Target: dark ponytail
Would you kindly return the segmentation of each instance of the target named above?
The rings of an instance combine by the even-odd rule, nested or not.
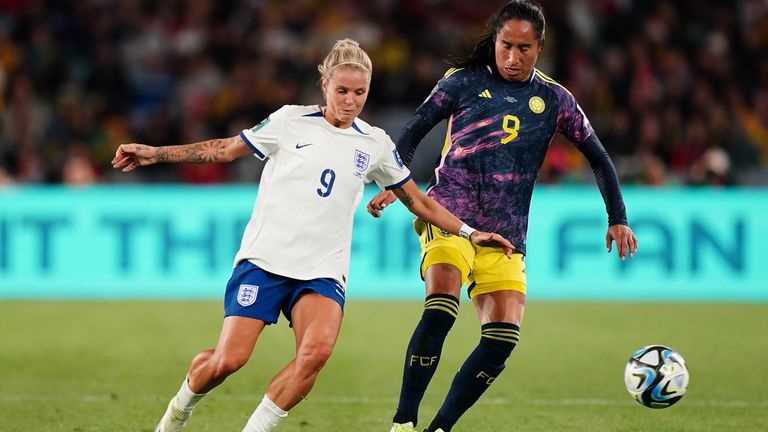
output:
[[[495,38],[506,22],[512,19],[524,20],[530,22],[533,27],[540,45],[543,45],[545,38],[545,20],[542,8],[539,4],[531,0],[513,0],[508,3],[498,12],[490,17],[486,25],[488,32],[477,42],[469,55],[456,55],[449,57],[448,62],[452,67],[463,68],[475,66],[495,65]]]

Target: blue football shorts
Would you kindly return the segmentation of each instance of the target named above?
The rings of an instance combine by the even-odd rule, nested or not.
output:
[[[300,295],[308,291],[314,292],[337,302],[343,310],[345,302],[345,291],[339,282],[330,278],[321,278],[309,280],[299,280],[274,274],[266,271],[245,259],[236,266],[226,288],[224,304],[225,316],[238,316],[254,318],[261,320],[268,324],[277,324],[280,312],[290,321],[292,309]]]

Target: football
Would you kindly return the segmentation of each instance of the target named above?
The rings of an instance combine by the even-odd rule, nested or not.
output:
[[[633,353],[629,359],[625,369],[625,384],[628,391],[640,404],[650,408],[666,408],[678,402],[686,392],[689,381],[689,373],[683,358],[679,353],[668,347],[660,345],[650,345],[639,349]]]

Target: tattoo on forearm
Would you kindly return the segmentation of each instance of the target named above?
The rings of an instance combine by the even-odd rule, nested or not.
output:
[[[410,208],[414,203],[413,198],[408,194],[406,194],[401,200],[406,207]]]
[[[169,162],[168,151],[167,147],[158,147],[157,152],[157,162]]]
[[[178,162],[207,163],[224,161],[224,150],[226,146],[226,139],[215,139],[193,144],[177,146],[160,147],[157,154],[158,162]]]

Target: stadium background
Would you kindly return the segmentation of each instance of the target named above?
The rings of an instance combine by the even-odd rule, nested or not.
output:
[[[0,430],[150,430],[192,354],[214,342],[220,321],[220,293],[256,191],[261,165],[253,159],[226,165],[155,166],[127,174],[112,171],[108,164],[118,143],[178,144],[237,134],[285,103],[319,104],[316,66],[336,39],[355,37],[374,60],[374,80],[363,118],[395,135],[447,67],[442,58],[469,45],[501,1],[384,0],[368,1],[78,1],[0,0],[0,345]],[[630,221],[641,242],[637,257],[625,264],[603,253],[605,211],[588,166],[572,145],[558,138],[552,144],[533,199],[528,264],[531,299],[525,337],[504,386],[496,386],[456,429],[506,430],[512,416],[521,430],[651,430],[661,422],[669,430],[765,430],[768,426],[767,376],[760,372],[768,360],[768,265],[768,3],[760,0],[708,1],[573,0],[544,2],[548,36],[537,66],[574,93],[614,160],[624,188]],[[416,271],[418,251],[406,211],[397,205],[379,222],[357,214],[347,320],[336,352],[309,402],[298,407],[283,430],[384,430],[397,394],[401,351],[419,314],[422,289]],[[623,363],[634,348],[662,342],[681,350],[692,368],[691,394],[675,407],[661,412],[641,411],[620,388]],[[189,430],[237,430],[263,390],[263,384],[291,354],[290,331],[280,325],[257,346],[258,363],[231,380],[200,410]],[[423,407],[431,414],[437,408],[453,372],[477,337],[475,313],[463,298],[462,318],[448,342],[450,350]],[[418,151],[412,168],[417,181],[427,182],[445,130],[437,127]]]

